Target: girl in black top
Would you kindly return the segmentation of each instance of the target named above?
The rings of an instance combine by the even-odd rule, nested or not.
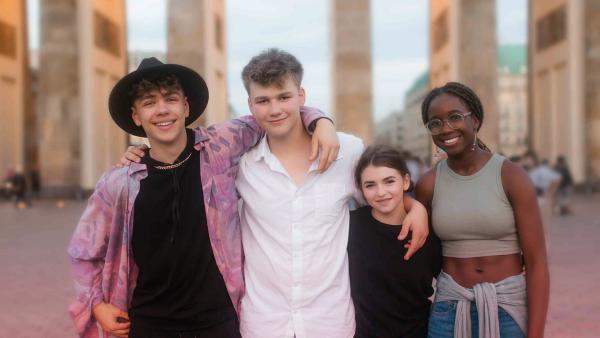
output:
[[[431,233],[426,244],[407,261],[403,259],[409,239],[401,241],[397,238],[406,214],[403,202],[403,192],[411,191],[413,187],[406,164],[397,150],[390,146],[368,146],[358,162],[355,174],[356,184],[368,205],[351,212],[348,250],[351,290],[356,316],[356,338],[375,337],[379,338],[396,337],[408,338],[417,337],[426,337],[430,303],[429,297],[433,295],[432,280],[439,273],[441,264],[441,252],[439,240]]]

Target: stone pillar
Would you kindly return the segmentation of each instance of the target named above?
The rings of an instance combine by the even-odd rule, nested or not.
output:
[[[583,125],[585,129],[587,147],[586,152],[589,157],[587,168],[588,181],[600,182],[600,0],[587,0],[584,7],[585,25],[583,30],[586,34],[584,42],[585,54],[585,79],[584,85],[585,91],[584,95],[585,99],[585,121]]]
[[[107,107],[108,94],[116,81],[126,72],[127,62],[125,43],[125,9],[123,0],[94,0],[90,1],[57,0],[41,2],[42,27],[41,32],[39,90],[40,112],[38,122],[41,178],[44,191],[49,194],[63,194],[75,191],[92,189],[99,176],[115,162],[124,149],[126,141],[125,134],[112,122]]]
[[[335,118],[338,129],[355,135],[363,139],[364,143],[370,143],[373,139],[374,126],[372,111],[372,86],[371,35],[370,0],[330,0],[330,10],[331,54],[332,88],[331,111]]]
[[[225,10],[224,0],[169,0],[168,11],[168,45],[167,62],[181,64],[189,67],[201,74],[209,87],[210,97],[205,113],[193,125],[209,125],[225,121],[230,118],[227,89],[227,62]]]
[[[600,125],[600,40],[600,1],[596,0],[573,1],[563,0],[542,1],[538,0],[531,0],[529,29],[530,33],[531,105],[531,145],[541,158],[553,163],[559,155],[566,156],[575,182],[582,183],[588,181],[597,183],[600,178],[600,137],[597,131]]]
[[[27,102],[28,96],[26,92],[29,74],[26,22],[25,1],[1,1],[0,6],[0,115],[2,119],[0,126],[0,181],[4,178],[5,173],[9,169],[25,171],[25,117],[27,109]]]
[[[449,81],[456,81],[466,84],[476,92],[483,104],[485,115],[483,126],[478,135],[490,149],[497,150],[498,142],[497,71],[497,57],[495,0],[430,0],[430,87],[442,86]]]
[[[118,127],[113,121],[108,110],[108,99],[110,92],[119,79],[126,74],[128,69],[126,39],[126,23],[125,0],[94,0],[92,1],[79,1],[79,53],[80,58],[79,67],[79,83],[81,102],[81,140],[82,148],[81,187],[86,190],[93,189],[96,182],[103,172],[116,163],[124,150],[127,142],[127,134]]]

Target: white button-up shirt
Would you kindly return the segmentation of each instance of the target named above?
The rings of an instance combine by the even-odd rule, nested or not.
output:
[[[354,189],[353,176],[354,166],[363,149],[362,141],[350,135],[339,133],[340,151],[337,159],[324,174],[317,173],[317,162],[312,163],[302,186],[298,187],[275,156],[271,152],[265,137],[255,148],[241,158],[236,184],[243,201],[240,209],[243,245],[245,256],[244,270],[246,286],[246,292],[242,299],[240,320],[241,332],[245,338],[266,338],[299,337],[318,338],[353,337],[355,330],[354,310],[350,294],[347,249],[349,226],[349,203],[353,196]]]

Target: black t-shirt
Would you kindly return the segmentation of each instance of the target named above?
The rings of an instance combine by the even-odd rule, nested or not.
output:
[[[132,247],[134,259],[139,268],[139,272],[130,310],[130,318],[143,326],[172,330],[199,330],[214,326],[230,319],[236,315],[221,274],[216,264],[209,239],[200,174],[199,152],[193,148],[194,134],[188,129],[188,144],[175,163],[186,161],[181,165],[172,169],[162,170],[155,168],[165,164],[151,159],[148,151],[142,161],[148,167],[148,176],[140,182],[140,191],[135,200],[132,242]]]
[[[431,233],[424,246],[413,255],[409,261],[405,261],[403,257],[407,250],[404,246],[408,240],[397,240],[401,226],[384,224],[376,220],[371,213],[371,208],[367,206],[351,212],[348,250],[351,292],[356,314],[356,337],[400,337],[405,338],[426,337],[430,303],[429,297],[433,294],[432,280],[441,270],[441,249],[439,239]]]

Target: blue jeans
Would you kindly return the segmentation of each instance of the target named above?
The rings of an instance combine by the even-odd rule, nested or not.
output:
[[[457,301],[443,301],[433,303],[431,308],[428,329],[428,338],[454,338],[454,330]],[[525,338],[525,335],[518,325],[506,311],[498,306],[498,314],[500,334],[500,338]],[[477,308],[474,302],[471,302],[470,310],[472,333],[472,338],[478,338],[479,327],[478,322]]]

